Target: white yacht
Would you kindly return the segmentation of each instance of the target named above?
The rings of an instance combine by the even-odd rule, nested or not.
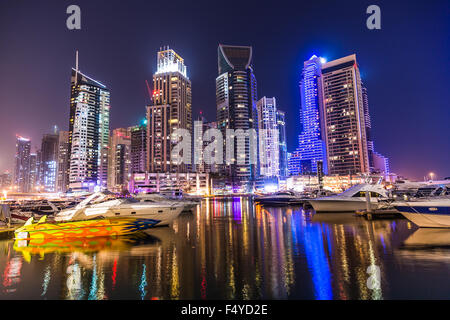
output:
[[[379,205],[379,200],[387,200],[389,197],[388,192],[381,184],[358,184],[339,194],[330,196],[306,200],[309,202],[316,212],[353,212],[361,210],[365,210],[367,205],[366,200],[366,192],[370,192],[370,203],[371,209],[377,209]]]
[[[200,202],[195,200],[197,199],[177,198],[171,198],[161,194],[153,193],[151,193],[147,194],[140,194],[134,197],[137,199],[144,202],[153,202],[151,201],[157,202],[166,201],[178,204],[182,204],[184,206],[183,211],[189,211],[195,208],[199,203]]]
[[[414,198],[405,197],[405,201],[397,201],[392,204],[403,216],[415,224],[420,227],[445,228],[450,228],[450,185],[447,180],[442,184],[431,184],[427,186],[419,188]]]
[[[392,203],[393,205],[404,217],[420,227],[443,228],[450,228],[450,197],[446,196],[442,197],[433,197],[422,199],[419,198],[408,201]]]
[[[134,217],[158,220],[159,222],[154,226],[161,226],[168,225],[185,209],[183,204],[167,200],[161,200],[157,201],[148,199],[144,200],[133,197],[129,198],[115,198],[112,194],[105,192],[97,192],[88,197],[73,208],[63,210],[55,216],[55,221],[72,221],[89,219],[101,217],[109,218],[114,217],[118,218],[125,217]]]

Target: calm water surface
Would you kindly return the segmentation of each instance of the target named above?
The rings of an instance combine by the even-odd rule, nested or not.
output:
[[[203,200],[194,212],[181,215],[171,227],[154,228],[148,235],[114,239],[104,238],[67,243],[63,246],[53,242],[38,246],[28,242],[28,246],[10,241],[0,241],[0,299],[403,299],[426,298],[450,299],[450,230],[419,229],[404,219],[368,221],[350,214],[317,214],[294,207],[270,208],[255,205],[247,198]],[[381,283],[379,287],[368,288],[368,266],[379,266]]]

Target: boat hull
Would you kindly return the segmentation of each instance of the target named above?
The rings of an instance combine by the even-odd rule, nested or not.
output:
[[[291,197],[286,198],[280,197],[269,197],[265,197],[255,198],[255,202],[256,202],[263,205],[282,206],[296,205],[300,205],[305,201],[303,200]]]
[[[258,201],[259,204],[267,206],[298,206],[302,204],[304,202],[292,202],[274,201]]]
[[[333,200],[322,199],[320,200],[308,200],[308,201],[316,212],[354,212],[366,209],[366,200],[337,200],[333,199]],[[371,209],[373,210],[378,208],[378,202],[371,201]]]
[[[151,219],[125,218],[116,219],[112,218],[110,219],[99,219],[80,221],[53,223],[37,223],[20,227],[15,232],[15,239],[28,240],[48,238],[74,238],[79,237],[86,238],[110,236],[118,236],[131,234],[151,228],[161,221],[157,220]]]
[[[173,209],[169,211],[165,210],[164,212],[160,213],[146,214],[144,213],[138,216],[148,219],[152,219],[160,221],[154,226],[167,226],[175,219],[179,216],[184,209],[184,207],[178,207],[175,209]]]
[[[84,221],[86,217],[92,219],[99,217],[111,218],[149,219],[158,221],[154,226],[168,226],[174,219],[180,215],[184,207],[182,206],[150,207],[141,205],[135,205],[133,206],[125,206],[106,208],[99,206],[80,209],[83,210],[84,214],[80,220]],[[70,216],[68,217],[56,217],[56,221],[75,221]]]
[[[420,227],[437,228],[450,228],[450,207],[443,207],[435,206],[431,203],[424,205],[417,205],[413,204],[409,205],[395,205],[395,207],[404,217]]]

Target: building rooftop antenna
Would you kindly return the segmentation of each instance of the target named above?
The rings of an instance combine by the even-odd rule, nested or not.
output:
[[[76,62],[75,66],[76,65],[75,69],[76,71],[76,75],[75,84],[77,84],[78,77],[79,65],[79,59],[78,50],[76,50]]]

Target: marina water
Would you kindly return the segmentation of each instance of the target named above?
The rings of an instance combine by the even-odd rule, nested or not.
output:
[[[49,242],[40,244],[20,243],[9,240],[0,240],[0,299],[241,299],[450,299],[450,229],[420,229],[405,219],[379,219],[370,221],[349,213],[316,213],[297,207],[264,207],[254,204],[249,197],[223,198],[204,199],[192,213],[185,213],[178,217],[170,227],[154,228],[145,235],[116,238],[83,239],[62,244]]]

